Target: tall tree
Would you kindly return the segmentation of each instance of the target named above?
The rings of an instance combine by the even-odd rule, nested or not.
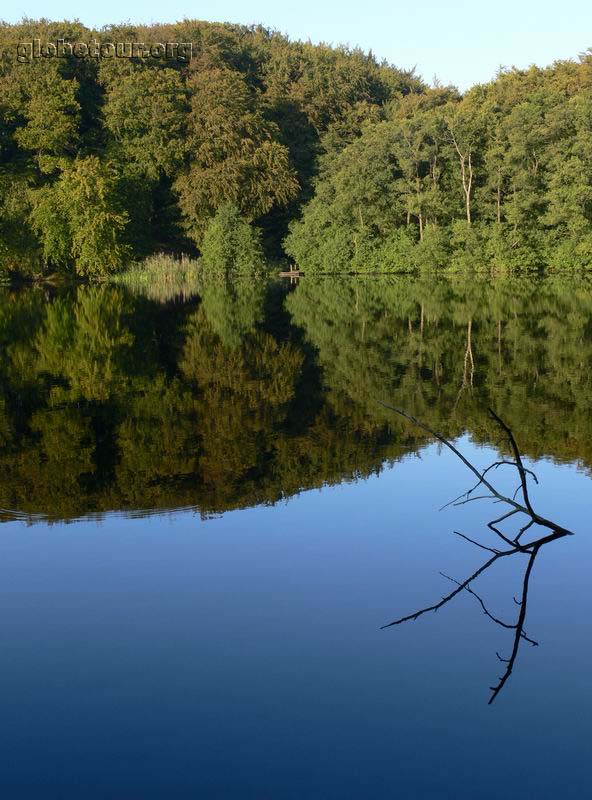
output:
[[[213,69],[195,73],[189,81],[191,111],[188,120],[188,168],[177,178],[176,185],[189,232],[198,244],[201,240],[209,220],[220,206],[230,203],[236,205],[248,220],[254,220],[270,210],[274,205],[287,203],[294,197],[298,189],[296,178],[290,165],[287,148],[276,140],[278,132],[274,124],[266,120],[256,106],[255,94],[239,73],[226,69]]]

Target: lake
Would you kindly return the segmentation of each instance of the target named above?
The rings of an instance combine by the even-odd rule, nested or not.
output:
[[[452,798],[579,798],[585,795],[592,749],[590,521],[592,445],[592,280],[558,275],[545,278],[418,277],[302,279],[297,283],[210,280],[182,296],[148,288],[136,293],[114,285],[0,289],[0,474],[1,788],[9,798]],[[445,506],[475,484],[474,476],[449,447],[384,405],[395,405],[453,443],[478,470],[512,457],[511,444],[487,408],[492,407],[511,429],[524,459],[532,504],[540,515],[575,533],[542,546],[531,573],[524,633],[512,671],[494,703],[488,704],[513,645],[516,624],[529,551],[502,558],[436,612],[384,630],[380,627],[438,602],[498,550],[501,541],[486,524],[505,512],[488,500]],[[487,475],[511,499],[520,475],[508,464]],[[499,525],[512,540],[518,523],[511,517]]]

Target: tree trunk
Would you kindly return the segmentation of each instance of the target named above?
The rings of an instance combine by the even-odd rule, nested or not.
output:
[[[473,171],[470,151],[469,150],[468,159],[468,176],[466,173],[463,156],[462,163],[463,187],[465,192],[466,202],[466,208],[467,222],[469,226],[472,224],[471,213],[471,193],[473,178]]]
[[[467,224],[470,226],[472,222],[471,211],[471,195],[473,179],[472,155],[470,147],[467,153],[461,151],[451,126],[449,124],[449,129],[452,141],[458,155],[461,171],[462,184],[465,197],[466,212]]]

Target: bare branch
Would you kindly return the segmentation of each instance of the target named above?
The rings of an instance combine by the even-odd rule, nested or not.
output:
[[[489,700],[489,704],[492,704],[506,683],[512,673],[519,649],[520,641],[522,637],[526,615],[528,591],[530,578],[533,566],[540,549],[540,545],[533,550],[529,559],[524,578],[523,585],[522,598],[518,620],[516,625],[516,629],[511,656],[508,660],[506,669],[496,685],[491,688],[492,694]]]
[[[497,553],[464,581],[458,584],[458,588],[442,598],[438,603],[424,608],[414,613],[395,620],[380,627],[384,629],[404,623],[404,622],[417,619],[428,612],[437,611],[465,589],[467,585],[477,578],[501,557],[512,554],[512,551],[503,552]]]
[[[442,572],[443,577],[456,584],[456,588],[442,597],[440,601],[381,627],[386,628],[417,619],[428,612],[437,611],[464,591],[472,595],[480,606],[484,614],[496,624],[507,630],[514,630],[512,651],[509,658],[504,658],[496,651],[496,657],[507,666],[496,684],[491,687],[490,704],[495,700],[507,682],[514,668],[521,642],[525,641],[536,647],[538,643],[527,635],[524,629],[530,578],[535,561],[542,547],[546,544],[572,534],[569,530],[540,515],[534,510],[530,496],[527,479],[531,476],[537,484],[539,480],[533,471],[525,467],[515,438],[511,430],[493,410],[489,409],[490,415],[499,426],[508,440],[515,460],[500,459],[480,471],[448,440],[408,413],[384,403],[380,404],[395,412],[434,437],[452,451],[477,478],[477,484],[441,508],[452,506],[459,507],[478,500],[489,500],[507,505],[508,511],[487,523],[487,528],[499,537],[510,549],[500,550],[488,546],[465,534],[455,530],[455,534],[477,547],[492,554],[491,558],[461,583]],[[513,598],[515,604],[519,610],[516,622],[512,623],[501,620],[490,611],[481,596],[470,585],[502,558],[518,554],[528,555],[528,560],[523,579],[521,599]],[[520,483],[513,498],[508,497],[496,489],[487,474],[501,466],[514,466],[519,473]],[[512,539],[499,526],[518,514],[522,514],[527,517],[527,521]],[[545,528],[550,532],[523,545],[520,540],[534,525]],[[475,491],[482,485],[490,494],[474,495]],[[522,495],[522,504],[515,499],[520,491]]]
[[[500,493],[454,445],[444,437],[433,430],[426,425],[402,410],[388,404],[379,401],[382,406],[393,411],[436,438],[452,451],[477,478],[480,484],[482,483],[491,493],[494,496],[503,502],[514,508],[532,516],[533,512],[523,505]]]
[[[468,585],[464,587],[467,592],[476,598],[482,609],[485,615],[497,624],[505,628],[514,630],[518,628],[518,624],[507,623],[492,614],[487,608],[482,598]],[[530,639],[523,630],[519,633],[523,638],[534,646],[538,646],[538,642]],[[441,572],[441,575],[455,584],[460,585],[457,580]]]
[[[472,544],[482,549],[490,552],[494,554],[500,554],[500,551],[494,548],[491,548],[482,544],[475,540],[460,532],[455,530],[454,533]]]

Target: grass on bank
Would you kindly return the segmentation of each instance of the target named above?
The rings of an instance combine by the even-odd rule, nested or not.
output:
[[[199,260],[185,255],[178,257],[161,253],[149,257],[141,262],[135,263],[124,272],[113,276],[112,281],[127,286],[130,290],[146,296],[160,302],[165,302],[176,298],[185,299],[196,295],[199,270]]]

